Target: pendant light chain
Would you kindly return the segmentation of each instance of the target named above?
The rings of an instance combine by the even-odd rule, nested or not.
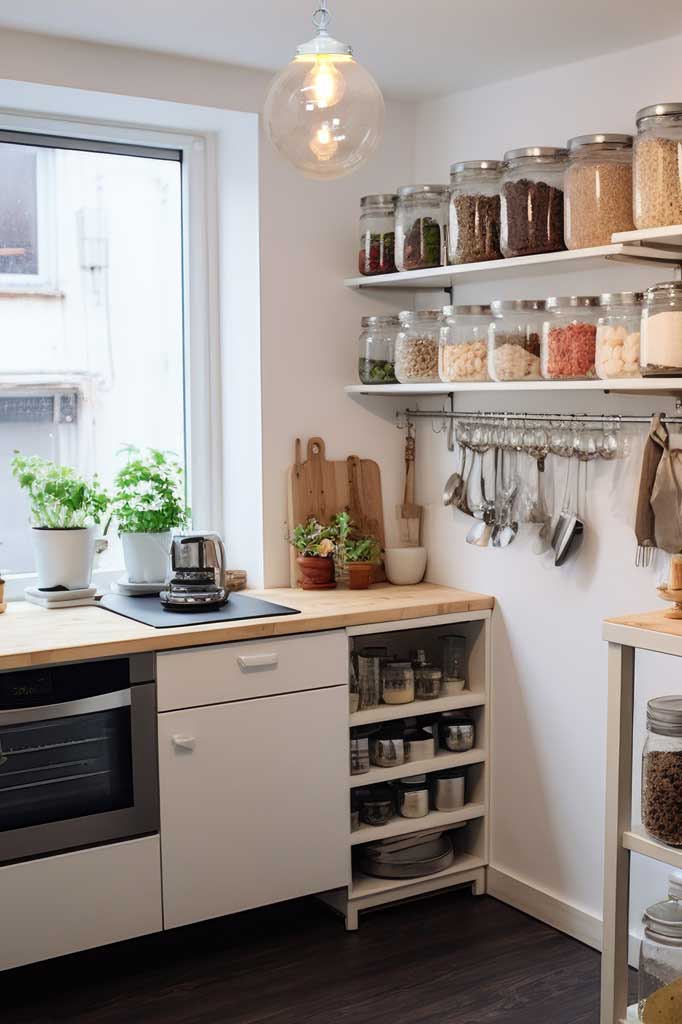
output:
[[[327,0],[320,0],[319,6],[315,11],[312,19],[313,23],[320,33],[326,33],[327,28],[331,20],[331,15],[327,6]]]

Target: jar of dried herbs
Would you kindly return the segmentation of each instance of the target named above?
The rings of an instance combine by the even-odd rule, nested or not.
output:
[[[449,187],[444,185],[414,185],[398,188],[395,216],[395,259],[397,270],[402,271],[422,269],[443,266],[446,261],[446,229],[449,200]]]
[[[682,847],[682,696],[665,696],[649,700],[647,707],[647,737],[643,751],[642,774],[642,822],[647,832],[654,838],[666,844],[676,847]]]
[[[361,198],[359,268],[360,274],[368,276],[396,272],[394,255],[395,243],[395,206],[396,196],[392,194],[374,194]]]
[[[399,324],[398,316],[367,316],[362,318],[362,329],[359,340],[359,361],[358,366],[360,382],[364,384],[397,384],[395,373],[395,342]]]
[[[515,257],[564,250],[564,175],[567,159],[567,149],[552,147],[529,147],[507,151],[504,156],[505,165],[501,188],[501,250],[505,257]]]
[[[451,180],[448,233],[448,259],[451,264],[459,264],[501,259],[500,242],[500,197],[499,193],[502,165],[500,161],[486,160],[454,163],[450,168]]]

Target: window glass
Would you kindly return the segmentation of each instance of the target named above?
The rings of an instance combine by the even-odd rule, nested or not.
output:
[[[3,144],[0,162],[0,274],[37,275],[39,271],[38,262],[38,206],[37,149],[28,146]]]

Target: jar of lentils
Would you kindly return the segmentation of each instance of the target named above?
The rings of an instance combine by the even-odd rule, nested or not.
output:
[[[442,318],[440,310],[423,310],[421,311],[404,311],[399,314],[399,329],[396,337],[395,350],[395,376],[400,383],[435,383],[439,382],[438,367],[439,339],[440,326]]]
[[[398,270],[405,271],[443,266],[446,261],[446,229],[449,200],[449,187],[444,185],[414,185],[399,188],[396,203],[395,224],[396,238],[395,261]]]
[[[632,136],[625,134],[594,134],[572,138],[568,143],[569,159],[565,177],[564,231],[566,245],[570,250],[610,244],[613,232],[633,230],[632,199]]]
[[[599,313],[599,298],[595,296],[565,296],[547,298],[546,303],[546,316],[543,326],[543,334],[541,346],[541,370],[544,380],[573,380],[595,378],[595,352],[596,330]]]
[[[486,305],[444,306],[443,313],[443,322],[440,333],[439,366],[440,380],[444,382],[488,381],[488,335],[491,318],[491,307]]]
[[[682,102],[653,105],[640,109],[637,114],[637,135],[634,146],[633,171],[634,205],[634,222],[637,229],[682,224]]]
[[[643,297],[641,292],[621,292],[619,293],[605,293],[600,296],[600,313],[597,326],[595,364],[597,375],[600,379],[640,377],[640,334],[641,308]]]
[[[542,327],[545,316],[545,302],[540,300],[493,301],[491,308],[493,318],[489,325],[488,346],[488,371],[491,379],[499,382],[540,379],[540,356]]]
[[[395,243],[395,202],[397,197],[393,194],[377,194],[363,197],[361,201],[359,267],[360,274],[368,276],[396,272],[394,255]]]
[[[504,157],[505,164],[501,187],[501,251],[506,258],[564,250],[564,186],[563,181],[567,158],[567,150],[554,147],[529,147],[507,151]]]
[[[665,696],[649,700],[647,707],[647,738],[643,747],[641,812],[644,828],[654,838],[673,847],[682,847],[682,696]]]
[[[398,316],[367,316],[362,318],[362,329],[359,341],[359,361],[358,366],[360,382],[368,385],[391,384],[397,383],[395,372],[395,342],[399,324]]]
[[[499,192],[502,164],[498,161],[468,161],[452,164],[451,169],[451,186],[449,208],[448,259],[451,264],[458,264],[487,261],[501,258],[499,235],[500,231],[500,199]]]

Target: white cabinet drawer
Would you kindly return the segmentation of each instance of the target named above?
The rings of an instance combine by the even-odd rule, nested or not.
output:
[[[348,649],[345,631],[340,630],[327,632],[216,645],[161,653],[157,656],[158,708],[161,712],[346,684],[348,677]]]
[[[111,943],[162,930],[162,916],[159,836],[153,836],[34,860],[0,867],[0,905],[3,925],[0,931],[0,969],[6,969]]]

